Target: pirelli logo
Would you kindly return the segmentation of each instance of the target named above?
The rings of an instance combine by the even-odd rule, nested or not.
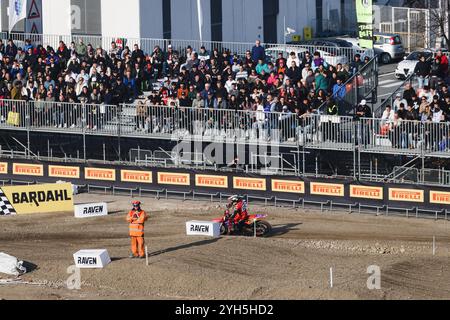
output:
[[[93,168],[85,168],[85,179],[90,180],[114,181],[116,180],[116,174],[115,169],[111,169]]]
[[[383,188],[381,187],[358,186],[354,185],[350,185],[350,197],[355,198],[371,199],[376,200],[383,200]]]
[[[436,191],[430,191],[430,203],[437,204],[450,205],[450,192]]]
[[[234,177],[233,180],[234,189],[253,190],[262,191],[266,191],[267,189],[266,183],[266,179],[260,178],[248,178]]]
[[[195,178],[195,182],[196,186],[201,187],[222,188],[228,188],[228,177],[226,176],[205,175],[196,175]]]
[[[80,168],[78,167],[64,166],[59,166],[49,165],[48,168],[50,177],[63,178],[70,178],[79,179],[80,177]]]
[[[0,174],[7,174],[8,172],[8,163],[2,162],[0,162]]]
[[[31,164],[20,164],[14,163],[13,166],[13,174],[17,175],[34,176],[44,176],[44,172],[43,165]]]
[[[305,192],[305,183],[302,181],[277,180],[276,180],[275,179],[271,181],[272,185],[272,191],[278,192],[289,193],[295,193],[304,194]]]
[[[121,180],[122,182],[126,182],[145,183],[150,184],[153,182],[152,173],[151,171],[143,171],[125,170],[121,170]]]
[[[318,183],[312,182],[311,182],[310,186],[311,190],[310,191],[311,195],[320,195],[331,196],[344,197],[345,193],[343,184]]]
[[[185,186],[189,186],[190,184],[190,175],[188,174],[176,173],[158,172],[158,184],[172,185]]]
[[[389,200],[392,201],[414,202],[424,202],[424,190],[405,189],[389,188]]]

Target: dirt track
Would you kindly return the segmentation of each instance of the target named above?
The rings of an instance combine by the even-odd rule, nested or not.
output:
[[[144,208],[152,214],[146,228],[146,240],[151,254],[149,267],[145,267],[145,260],[129,260],[129,242],[124,212],[129,209],[130,197],[82,195],[76,197],[76,203],[106,201],[112,214],[107,217],[76,220],[72,214],[48,214],[0,218],[0,250],[38,266],[30,273],[21,278],[39,285],[0,285],[0,299],[306,299],[450,299],[450,222],[338,213],[327,213],[249,206],[253,213],[269,213],[268,221],[274,226],[273,236],[261,239],[229,237],[214,239],[185,236],[185,221],[190,220],[208,220],[221,216],[222,210],[217,204],[145,199]],[[72,254],[79,250],[107,248],[114,262],[104,270],[82,270],[82,290],[67,290],[65,283],[68,276],[66,269],[73,264]],[[381,266],[381,290],[369,291],[366,286],[369,275],[365,272],[370,265]],[[330,290],[328,280],[330,266],[334,269],[334,288]],[[432,255],[432,236],[437,238],[436,256]]]

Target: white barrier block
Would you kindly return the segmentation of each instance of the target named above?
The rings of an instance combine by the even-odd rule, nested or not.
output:
[[[107,203],[96,203],[94,204],[89,204],[75,205],[75,217],[78,218],[84,218],[93,217],[104,216],[108,215]]]
[[[220,223],[209,222],[201,221],[190,221],[186,223],[186,232],[188,236],[200,236],[219,237],[220,235]]]
[[[104,249],[97,250],[81,250],[74,254],[74,258],[75,264],[77,268],[103,268],[111,262],[108,252]]]

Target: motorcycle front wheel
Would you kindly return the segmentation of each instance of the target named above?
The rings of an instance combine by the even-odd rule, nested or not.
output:
[[[227,227],[223,222],[220,227],[220,235],[227,235],[228,233],[228,229]]]

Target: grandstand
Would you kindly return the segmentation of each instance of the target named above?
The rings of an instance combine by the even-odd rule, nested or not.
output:
[[[0,125],[3,149],[24,152],[27,158],[39,157],[82,160],[135,161],[129,156],[132,149],[146,150],[151,154],[162,149],[171,160],[152,156],[147,158],[148,163],[180,165],[172,151],[180,142],[201,144],[203,148],[212,143],[244,146],[247,155],[239,160],[243,168],[260,170],[264,165],[255,166],[251,159],[273,155],[269,149],[276,150],[284,167],[280,173],[290,175],[341,175],[361,179],[385,179],[397,167],[401,168],[406,164],[444,162],[450,155],[448,122],[402,120],[401,127],[394,127],[375,110],[372,118],[354,118],[354,108],[363,99],[376,103],[377,75],[377,59],[355,60],[355,55],[371,56],[372,52],[348,51],[344,53],[347,62],[334,65],[324,55],[328,48],[295,46],[283,51],[283,45],[258,44],[206,43],[169,40],[139,39],[127,46],[115,38],[72,36],[74,37],[10,34],[11,43],[5,40],[0,50],[2,58]],[[218,170],[228,169],[230,161],[203,159],[184,163],[208,166]],[[252,146],[259,146],[263,151],[249,151]],[[302,51],[297,55],[291,56],[290,50]],[[380,108],[386,107],[392,98],[386,100]],[[335,112],[328,107],[337,106]],[[192,154],[203,152],[197,149]]]

